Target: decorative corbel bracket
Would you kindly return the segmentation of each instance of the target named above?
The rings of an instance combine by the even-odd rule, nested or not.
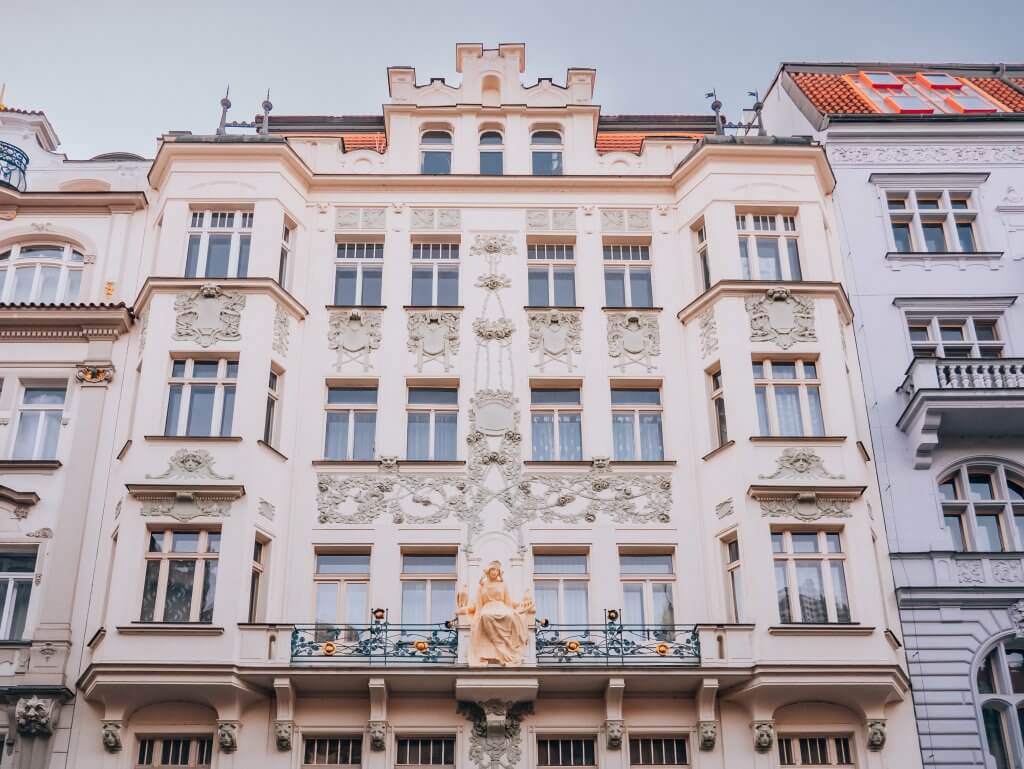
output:
[[[763,517],[789,517],[804,521],[815,521],[825,517],[838,518],[851,518],[849,510],[854,500],[859,499],[867,488],[863,486],[837,486],[810,488],[793,486],[753,485],[748,488],[748,496],[759,502]]]

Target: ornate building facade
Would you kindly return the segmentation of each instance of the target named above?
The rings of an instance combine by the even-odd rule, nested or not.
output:
[[[920,762],[832,198],[835,181],[823,150],[808,139],[716,137],[712,117],[600,115],[591,69],[523,86],[524,46],[457,46],[458,86],[436,78],[421,86],[409,67],[388,70],[389,103],[374,117],[276,116],[258,119],[256,132],[164,135],[152,163],[119,156],[79,164],[57,157],[43,116],[0,111],[7,151],[28,174],[1,190],[0,266],[6,267],[0,438],[4,447],[0,552],[8,572],[5,761],[19,767],[455,767],[464,769],[789,766],[919,767]],[[18,270],[35,269],[29,290]]]
[[[1024,416],[1021,289],[1024,279],[1024,69],[993,66],[872,64],[858,65],[783,64],[764,105],[767,129],[780,134],[812,135],[824,145],[837,178],[838,225],[853,304],[869,414],[925,766],[1007,769],[1024,765],[1019,714],[1024,664],[1024,574],[1021,557],[1024,546]]]

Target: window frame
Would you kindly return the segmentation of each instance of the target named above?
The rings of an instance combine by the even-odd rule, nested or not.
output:
[[[281,418],[280,414],[281,408],[280,403],[283,389],[284,371],[272,364],[269,372],[266,399],[263,438],[263,442],[273,448],[277,442]]]
[[[530,417],[531,443],[531,461],[583,461],[583,423],[582,384],[578,382],[567,382],[556,386],[531,384]],[[534,419],[535,415],[551,415],[551,421],[553,437],[553,456],[545,459],[538,458],[536,451],[536,440]],[[579,433],[579,457],[564,457],[561,435],[561,425],[560,418],[562,414],[578,416]],[[555,391],[576,392],[578,401],[573,404],[539,404],[534,402],[534,391]]]
[[[452,607],[451,615],[442,620],[454,619],[457,606],[457,594],[459,583],[459,569],[457,549],[439,546],[428,549],[417,549],[403,548],[401,552],[400,571],[399,575],[400,591],[401,623],[414,626],[421,625],[429,626],[435,624],[430,620],[435,616],[434,595],[434,586],[451,583]],[[423,616],[427,619],[422,623],[407,622],[407,607],[405,601],[405,584],[424,583],[424,603],[422,608]],[[435,571],[431,572],[407,571],[406,558],[410,556],[440,556],[452,558],[452,568],[450,572]]]
[[[528,306],[552,308],[572,308],[577,306],[575,243],[534,242],[527,245],[527,280]],[[530,296],[530,275],[545,271],[545,278],[547,293],[547,303],[535,304]],[[555,273],[568,273],[571,277],[573,300],[571,304],[558,303],[555,277]],[[551,254],[546,253],[550,250]]]
[[[651,309],[657,306],[654,295],[653,266],[650,243],[627,243],[607,242],[602,244],[602,262],[605,293],[605,307],[615,309]],[[633,272],[646,273],[650,292],[649,303],[636,304],[633,295]],[[623,304],[612,304],[609,294],[609,274],[623,272]]]
[[[329,380],[326,384],[324,399],[323,456],[326,461],[372,461],[377,457],[378,419],[380,391],[378,381],[335,381]],[[331,414],[347,413],[344,457],[329,456],[328,450],[330,435]],[[373,418],[372,450],[369,456],[355,457],[357,426],[356,415],[372,414]],[[331,403],[331,391],[364,391],[373,389],[374,399],[373,404],[354,400]]]
[[[799,282],[804,280],[801,257],[799,216],[795,213],[765,212],[739,209],[734,213],[740,252],[741,279],[750,280]],[[761,256],[758,249],[759,240],[774,240],[778,264],[778,276],[765,276],[761,274]],[[795,253],[790,249],[795,247]]]
[[[347,547],[343,548],[323,546],[314,548],[313,599],[313,616],[318,627],[326,624],[333,627],[342,626],[348,632],[341,638],[348,642],[358,641],[359,629],[368,625],[371,620],[371,571],[373,564],[373,556],[372,549],[368,547]],[[366,571],[320,571],[320,557],[332,555],[366,556]],[[365,585],[366,615],[357,622],[350,622],[349,589],[350,585]],[[335,585],[335,594],[333,620],[328,623],[321,623],[320,589],[322,585]]]
[[[955,254],[959,253],[976,255],[984,252],[979,222],[980,212],[977,202],[977,190],[972,187],[909,185],[880,187],[882,207],[887,223],[886,235],[889,252],[897,254]],[[929,249],[924,225],[931,227],[940,226],[945,247],[942,251]],[[900,250],[895,234],[896,226],[906,227],[911,251]],[[965,251],[958,227],[964,224],[969,225],[974,248]],[[935,207],[921,206],[922,201],[938,203]],[[966,200],[966,208],[954,204]]]
[[[240,363],[239,358],[229,355],[222,357],[207,357],[200,355],[171,355],[170,361],[171,365],[167,377],[167,386],[164,404],[162,435],[166,437],[184,438],[205,437],[236,437],[233,432],[235,412],[237,403],[239,378],[237,373]],[[187,428],[192,407],[193,387],[214,387],[213,402],[211,407],[209,429],[207,433],[190,434]],[[215,360],[217,364],[216,377],[194,377],[195,362],[207,363]],[[180,394],[177,406],[177,417],[173,433],[170,429],[172,392],[174,387],[179,387]],[[224,433],[225,404],[229,387],[232,391],[230,422],[228,432]],[[174,377],[175,363],[184,362],[184,374],[180,377]],[[237,372],[233,378],[228,375],[228,369],[233,363]]]
[[[627,751],[625,755],[625,767],[686,767],[691,766],[690,743],[688,734],[682,733],[673,735],[662,732],[652,733],[637,733],[630,731],[627,742],[623,747]],[[682,753],[685,760],[681,762],[672,762],[666,761],[658,762],[653,760],[653,741],[677,743],[673,745],[673,751],[674,757],[678,757],[678,743],[682,743]],[[643,746],[639,744],[635,747],[640,749],[641,757],[640,762],[634,762],[634,742],[639,743],[645,741],[652,741],[652,762],[643,762]],[[666,746],[662,744],[662,756],[667,755]]]
[[[487,128],[480,131],[478,135],[479,158],[479,175],[494,176],[500,176],[504,175],[504,132],[500,130],[492,128]],[[490,171],[484,172],[484,155],[497,155],[500,168],[497,172]],[[496,143],[484,143],[484,137],[492,134],[497,135],[500,140]]]
[[[949,531],[951,518],[959,517],[960,543],[951,534],[953,551],[960,552],[1000,553],[1024,550],[1024,499],[1016,500],[1010,490],[1010,482],[1024,490],[1024,473],[1006,462],[979,459],[960,462],[937,476],[936,487],[943,527]],[[978,523],[978,515],[995,517],[1000,548],[996,550],[981,550],[981,528]],[[977,477],[982,475],[988,476],[993,496],[989,498],[976,497],[972,490],[972,476]],[[949,498],[943,491],[943,487],[951,481],[954,485],[955,498]]]
[[[738,535],[738,531],[734,530],[721,538],[726,577],[726,593],[731,622],[742,623],[745,616],[745,597],[742,581],[742,552]]]
[[[10,455],[11,460],[41,461],[55,461],[60,456],[61,442],[61,431],[63,427],[64,417],[69,408],[68,397],[69,389],[67,380],[23,380],[18,383],[18,393],[16,411],[16,423],[11,431]],[[31,452],[27,455],[20,453],[18,448],[23,419],[30,413],[39,413],[39,419],[35,429]],[[30,404],[25,401],[30,390],[63,390],[64,394],[63,400],[60,404],[36,403]],[[48,420],[56,413],[56,436],[51,457],[44,451]]]
[[[214,747],[214,736],[207,734],[148,736],[143,734],[136,737],[137,749],[135,762],[131,765],[136,769],[146,769],[150,767],[182,767],[198,769],[208,769],[213,765]],[[162,763],[162,757],[158,759],[162,751],[163,744],[168,741],[180,741],[189,739],[189,753],[186,765],[179,762]],[[152,747],[148,754],[152,760],[146,763],[141,762],[144,756],[144,746],[147,742],[152,743]],[[210,759],[203,763],[199,763],[204,744],[207,750],[206,756]]]
[[[777,568],[780,562],[785,570],[789,620],[780,614],[779,621],[782,625],[820,624],[835,625],[846,625],[857,624],[853,618],[855,613],[850,591],[849,560],[846,546],[846,531],[841,527],[822,527],[818,528],[784,527],[771,527],[771,538],[772,561],[777,597],[779,589]],[[803,612],[800,600],[800,584],[797,574],[797,563],[818,562],[825,605],[826,618],[824,622],[803,619]],[[836,587],[833,583],[831,565],[839,562],[843,577],[843,585],[849,616],[846,620],[839,619]],[[815,534],[817,539],[817,552],[796,552],[792,543],[794,534],[800,535]],[[830,536],[836,537],[839,544],[836,552],[830,551]],[[781,536],[782,550],[776,551],[776,536]]]
[[[457,240],[440,242],[413,241],[411,250],[410,285],[410,307],[459,307],[461,292],[461,243]],[[415,271],[431,268],[431,304],[421,304],[416,302],[415,291]],[[455,302],[450,304],[440,304],[438,300],[440,287],[439,272],[444,269],[455,272]],[[447,245],[447,251],[441,248]],[[423,255],[426,248],[427,255]]]
[[[993,713],[997,721],[1001,743],[1000,747],[1007,759],[1006,766],[1012,766],[1017,756],[1024,755],[1024,737],[1019,727],[1019,722],[1024,716],[1024,686],[1020,692],[1015,691],[1007,657],[1007,645],[1018,645],[1012,651],[1024,653],[1024,642],[1011,634],[1000,637],[990,644],[984,654],[979,655],[971,669],[971,679],[980,737],[982,741],[985,766],[995,766],[989,759],[992,753],[991,736],[988,730],[987,712]],[[980,683],[987,667],[988,691],[983,692]]]
[[[291,266],[294,247],[295,235],[297,226],[286,219],[283,225],[279,256],[277,281],[282,288],[286,290],[290,289]]]
[[[620,547],[617,551],[619,571],[620,594],[622,595],[622,624],[629,626],[642,625],[645,630],[652,629],[657,635],[659,628],[672,627],[676,624],[676,605],[678,572],[675,567],[676,555],[675,549],[640,549]],[[623,556],[636,556],[669,557],[671,573],[660,573],[656,571],[640,572],[623,572]],[[672,607],[672,623],[663,623],[655,619],[654,585],[667,585]],[[627,615],[626,585],[641,585],[643,623],[631,622]]]
[[[758,437],[798,437],[820,438],[829,436],[824,416],[826,412],[819,358],[814,354],[797,357],[776,356],[770,357],[757,355],[752,358],[752,369],[756,411],[758,418]],[[799,434],[783,433],[780,426],[777,388],[797,387],[800,410],[801,429]],[[773,364],[794,365],[796,377],[790,379],[774,377]],[[818,407],[817,421],[812,409],[810,391],[816,388],[818,395]],[[815,374],[812,378],[805,375],[807,364],[813,365]],[[764,410],[759,394],[764,389]],[[761,366],[763,375],[758,377],[756,366]],[[816,420],[820,426],[820,432],[815,431]]]
[[[1003,358],[1006,347],[1006,338],[1003,313],[998,311],[975,311],[966,306],[961,313],[954,310],[933,311],[904,309],[905,326],[911,351],[914,357],[954,360],[991,360]],[[943,330],[957,326],[963,330],[962,340],[943,339]],[[990,340],[979,339],[977,331],[979,326],[992,328],[994,338]],[[926,331],[927,339],[914,339],[914,329]]]
[[[85,275],[86,257],[81,248],[67,241],[49,241],[28,240],[14,243],[0,251],[0,303],[19,304],[37,303],[51,305],[70,304],[81,300]],[[39,294],[43,286],[43,272],[46,267],[57,267],[59,272],[53,300],[41,301]],[[31,269],[33,274],[27,298],[18,299],[15,293],[18,281],[17,274]],[[23,257],[22,253],[28,249],[60,249],[62,254],[60,260],[41,257]],[[76,286],[73,297],[69,291],[72,285]]]
[[[250,571],[249,605],[247,615],[248,623],[256,623],[262,618],[265,612],[265,601],[266,581],[264,577],[267,569],[270,545],[270,539],[258,531],[253,541],[253,554]]]
[[[186,232],[186,255],[183,274],[186,279],[214,279],[247,278],[252,254],[252,237],[254,218],[254,210],[242,207],[229,208],[190,208],[190,222]],[[210,239],[216,235],[229,235],[228,258],[225,275],[209,275]],[[219,226],[215,224],[219,217],[231,216],[231,225]],[[194,242],[197,251],[191,250]]]
[[[366,746],[362,734],[349,734],[341,733],[319,734],[304,732],[299,766],[304,768],[320,766],[335,767],[362,767]],[[355,747],[358,746],[358,761],[347,763],[339,762],[329,763],[316,760],[319,742],[336,742],[340,753],[341,742],[350,742],[348,753],[350,759],[356,752]],[[308,762],[310,742],[313,742],[313,762]],[[325,750],[330,751],[330,745],[324,745]]]
[[[729,441],[727,411],[723,376],[720,365],[707,372],[707,386],[709,390],[710,414],[714,449],[720,448],[726,445]]]
[[[434,385],[422,384],[409,384],[406,388],[406,437],[405,454],[407,461],[458,461],[459,455],[459,384],[439,384]],[[409,438],[410,414],[429,413],[428,426],[428,447],[427,458],[409,457],[410,442]],[[455,454],[451,457],[437,458],[436,454],[437,422],[436,418],[438,414],[455,414]],[[455,403],[417,404],[412,403],[410,397],[412,390],[455,390]]]
[[[193,527],[181,526],[151,526],[146,529],[145,569],[143,579],[143,600],[139,615],[141,622],[149,624],[179,624],[212,625],[216,606],[216,591],[219,569],[219,559],[223,541],[221,528],[214,526]],[[192,592],[189,605],[189,620],[166,620],[170,561],[194,561],[195,565],[192,575]],[[196,552],[173,552],[174,534],[194,532],[199,534]],[[157,581],[153,598],[152,617],[146,620],[146,584],[149,579],[149,565],[157,562]],[[202,600],[207,581],[205,564],[211,562],[215,565],[212,576],[213,583],[209,619],[202,619],[203,609]],[[150,551],[150,543],[158,536],[162,538],[161,549],[156,552]],[[210,550],[210,534],[217,536],[217,550]]]
[[[418,140],[420,163],[419,171],[421,175],[452,175],[453,149],[453,131],[449,128],[425,128],[420,131]],[[435,171],[429,172],[425,170],[427,163],[428,155],[435,156],[447,156],[447,169],[442,171]],[[439,142],[427,141],[428,135],[445,133],[448,138],[447,142]]]
[[[613,380],[610,387],[612,441],[613,461],[661,462],[665,460],[664,403],[661,381],[635,384],[618,382]],[[658,457],[644,457],[641,430],[641,417],[645,415],[656,415],[660,438],[660,451]],[[616,415],[632,415],[633,439],[633,457],[618,456],[615,435]],[[615,393],[621,391],[656,391],[658,395],[658,404],[636,402],[629,403],[615,403]]]
[[[711,278],[709,245],[707,238],[707,231],[705,222],[702,220],[692,229],[696,242],[695,250],[697,255],[697,264],[701,287],[704,292],[708,291],[712,285]]]
[[[591,576],[590,569],[591,558],[589,550],[556,550],[546,549],[535,549],[533,555],[533,593],[535,597],[539,594],[538,583],[548,583],[554,585],[557,591],[558,617],[539,617],[538,620],[547,620],[553,624],[559,625],[588,624],[590,616],[590,580]],[[583,558],[584,571],[580,573],[542,571],[538,564],[538,556],[577,556]],[[584,586],[584,619],[582,623],[572,623],[567,621],[566,583]]]
[[[542,733],[535,734],[534,749],[536,760],[532,765],[538,769],[561,769],[565,767],[581,767],[585,769],[596,769],[600,764],[600,750],[596,735],[590,731],[578,734],[558,732],[548,734]],[[545,762],[541,760],[541,742],[548,743],[559,742],[559,757],[562,752],[561,743],[590,743],[593,759],[593,763],[578,763],[573,760],[572,746],[570,745],[569,762],[549,763],[550,757],[550,746],[547,747]],[[582,757],[586,760],[587,754],[586,744],[581,745],[583,753]]]
[[[564,133],[560,128],[551,128],[535,127],[530,130],[530,141],[531,175],[536,176],[560,176],[564,175],[565,144]],[[538,172],[538,161],[542,155],[550,155],[551,165]],[[537,136],[545,134],[557,135],[558,141],[537,141]]]
[[[332,307],[381,307],[383,300],[384,243],[380,241],[341,241],[336,243],[334,266],[334,283],[332,295]],[[352,304],[339,302],[339,272],[346,268],[354,268],[356,272],[354,283],[354,296]],[[366,274],[368,270],[378,272],[380,285],[378,301],[373,303],[365,302]],[[352,250],[354,255],[340,255],[344,251]],[[362,249],[362,254],[356,255],[356,249]]]
[[[411,767],[456,766],[458,762],[459,742],[457,734],[446,734],[433,731],[421,734],[405,730],[395,736],[395,749],[394,766]],[[433,752],[432,742],[437,741],[444,743],[451,743],[451,763],[445,761],[447,749],[442,745],[442,761],[438,763],[433,762],[423,763],[401,762],[399,761],[402,750],[401,742],[431,742],[430,752]],[[422,743],[418,752],[418,757],[423,758]],[[408,746],[406,746],[407,757],[408,759]]]
[[[778,736],[776,752],[780,767],[795,766],[827,767],[834,766],[857,767],[857,762],[855,746],[856,740],[852,734],[820,733],[803,732],[799,733],[787,733]],[[803,762],[803,754],[801,750],[801,740],[825,740],[827,763]],[[840,752],[839,743],[840,739],[845,743],[844,750],[848,761],[840,762]]]
[[[33,611],[33,596],[36,578],[40,568],[40,549],[36,546],[28,546],[3,543],[0,547],[0,556],[14,555],[21,556],[31,555],[33,559],[32,568],[27,571],[8,571],[0,572],[0,589],[3,599],[3,607],[0,613],[0,640],[14,642],[28,640],[34,624]],[[20,632],[15,636],[12,631],[14,630],[14,616],[17,608],[19,583],[28,585],[27,597]]]

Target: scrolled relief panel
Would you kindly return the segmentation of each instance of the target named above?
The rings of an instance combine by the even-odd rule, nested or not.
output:
[[[535,363],[539,371],[544,372],[549,365],[563,368],[568,374],[575,370],[574,356],[582,353],[582,326],[580,313],[560,310],[531,311],[528,315],[528,324],[529,330],[528,349],[537,355]]]
[[[660,331],[657,313],[614,312],[607,315],[607,332],[608,354],[614,361],[615,366],[621,373],[635,365],[641,367],[650,374],[655,368],[654,358],[660,355]]]
[[[372,366],[372,353],[381,346],[383,310],[354,309],[330,312],[328,318],[328,348],[335,352],[335,371],[340,372],[345,371],[346,366],[368,372]]]
[[[809,341],[818,341],[814,324],[814,307],[813,300],[796,295],[789,288],[768,288],[763,295],[747,297],[744,303],[749,316],[751,342],[773,342],[783,349],[790,349],[796,342]]]
[[[458,354],[460,346],[460,313],[453,311],[425,310],[427,311],[410,311],[407,320],[407,328],[408,334],[407,347],[409,351],[415,354],[415,368],[418,373],[422,373],[425,366],[431,363],[438,363],[445,373],[451,371],[454,362],[453,358]]]
[[[179,293],[175,299],[174,308],[176,313],[175,328],[172,338],[178,341],[192,341],[207,349],[218,341],[241,341],[240,329],[241,313],[246,303],[246,297],[239,293],[226,291],[216,284],[208,283],[199,287],[196,291]]]

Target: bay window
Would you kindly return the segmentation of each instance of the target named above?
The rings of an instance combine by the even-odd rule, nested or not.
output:
[[[239,361],[227,359],[201,359],[183,358],[172,360],[164,425],[164,436],[232,436],[232,431]]]
[[[851,614],[847,588],[845,565],[846,561],[840,533],[833,531],[780,530],[772,532],[771,537],[779,614],[781,623],[851,623]]]
[[[209,278],[247,277],[251,246],[251,237],[254,215],[251,211],[233,211],[198,210],[192,211],[188,234],[184,278],[204,277]]]
[[[221,538],[219,530],[209,529],[169,529],[149,531],[141,614],[141,622],[212,623]]]
[[[760,436],[825,436],[817,362],[810,360],[764,360],[753,361],[754,385]]]

